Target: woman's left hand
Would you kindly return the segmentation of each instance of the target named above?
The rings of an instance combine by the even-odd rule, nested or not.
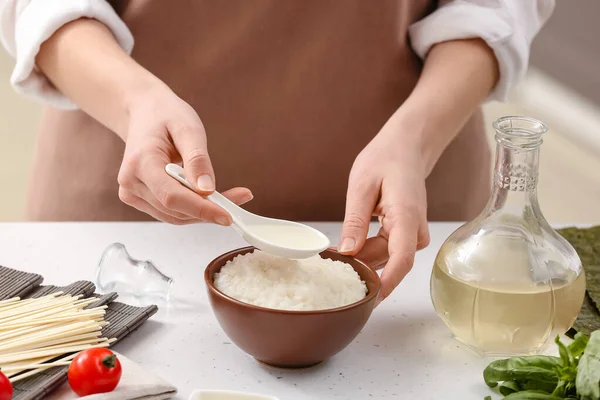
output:
[[[398,111],[386,124],[379,133],[363,150],[356,159],[350,173],[345,216],[340,244],[338,250],[344,254],[354,255],[372,268],[379,269],[385,267],[381,276],[382,288],[378,302],[387,297],[402,280],[412,267],[416,251],[425,248],[429,243],[425,181],[427,170],[422,153],[421,139],[416,126],[409,126]],[[372,216],[378,216],[381,226],[377,236],[367,239],[368,229]]]
[[[442,42],[432,47],[426,57],[423,70],[415,87],[409,97],[387,122],[378,134],[357,157],[350,173],[345,219],[339,249],[341,253],[355,256],[374,268],[384,268],[381,278],[382,288],[378,301],[387,297],[402,280],[412,267],[416,251],[425,248],[429,243],[425,181],[441,154],[498,81],[499,69],[494,53],[482,39],[466,39]],[[381,228],[377,236],[367,239],[369,223],[373,215],[380,218]]]

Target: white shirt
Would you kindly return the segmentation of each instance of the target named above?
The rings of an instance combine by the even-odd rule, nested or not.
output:
[[[531,42],[553,11],[556,0],[441,0],[438,9],[428,16],[410,26],[409,33],[413,49],[423,59],[430,48],[437,43],[457,39],[482,38],[494,52],[499,64],[500,78],[489,99],[506,100],[509,91],[524,75],[527,69]],[[57,107],[71,109],[77,107],[55,88],[35,65],[35,58],[42,43],[64,24],[83,17],[93,18],[103,23],[111,30],[121,47],[130,55],[133,48],[134,39],[126,24],[121,20],[106,0],[0,0],[0,40],[5,48],[15,59],[16,63],[11,78],[11,83],[17,91],[27,96]]]

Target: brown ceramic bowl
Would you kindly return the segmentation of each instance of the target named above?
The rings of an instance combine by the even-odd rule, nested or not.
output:
[[[315,311],[292,311],[264,308],[241,302],[220,292],[214,285],[214,274],[218,272],[224,264],[237,256],[254,251],[254,247],[246,247],[229,252],[218,257],[209,264],[205,271],[205,280],[211,305],[219,323],[226,334],[241,349],[263,363],[274,366],[288,368],[300,368],[315,365],[331,357],[346,347],[359,333],[369,318],[374,308],[376,299],[380,289],[380,279],[376,272],[361,262],[351,257],[345,256],[329,249],[321,253],[322,257],[345,262],[351,265],[367,285],[368,292],[365,298],[355,303],[339,308]]]

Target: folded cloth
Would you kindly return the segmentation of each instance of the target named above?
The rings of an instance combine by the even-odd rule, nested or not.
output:
[[[140,399],[157,400],[169,399],[177,393],[177,389],[159,377],[152,374],[133,361],[115,352],[122,367],[122,375],[119,383],[115,390],[111,392],[91,395],[80,397],[72,390],[67,382],[51,394],[47,399],[54,400],[67,400],[74,399],[97,400],[136,400]]]

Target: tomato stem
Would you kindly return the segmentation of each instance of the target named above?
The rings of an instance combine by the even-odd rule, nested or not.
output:
[[[115,354],[111,354],[113,355],[106,356],[102,359],[102,363],[105,367],[110,368],[114,368],[116,365],[116,356]]]

